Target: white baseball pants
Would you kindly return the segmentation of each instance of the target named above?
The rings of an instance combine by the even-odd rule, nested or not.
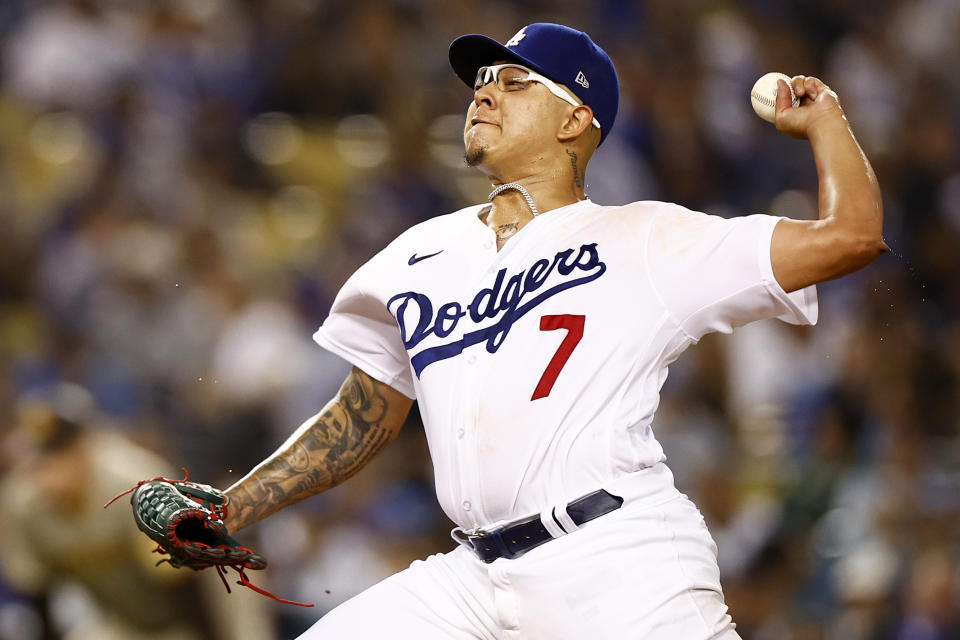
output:
[[[513,560],[500,559],[486,565],[464,547],[413,562],[409,568],[379,583],[333,610],[301,636],[302,640],[354,638],[391,638],[417,640],[481,639],[486,640],[740,640],[724,604],[716,558],[717,549],[695,505],[680,493],[656,506],[629,503],[567,535],[552,540]]]

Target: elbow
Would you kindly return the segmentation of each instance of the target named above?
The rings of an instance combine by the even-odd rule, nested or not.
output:
[[[881,235],[870,235],[848,236],[843,243],[844,247],[843,254],[845,256],[843,272],[850,273],[865,267],[889,250]]]
[[[870,259],[871,263],[875,259],[879,257],[890,250],[889,246],[885,242],[882,236],[875,239],[871,247],[872,255]]]
[[[862,262],[863,267],[890,249],[883,240],[883,206],[881,194],[874,183],[875,189],[871,197],[864,197],[856,201],[846,200],[842,205],[838,203],[821,218],[822,228],[828,234],[829,242],[843,254],[854,260]]]
[[[869,263],[881,255],[889,250],[880,232],[867,235],[861,235],[854,238],[850,249],[853,254]]]

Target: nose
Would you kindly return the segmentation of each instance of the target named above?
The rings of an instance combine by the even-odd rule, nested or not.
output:
[[[485,106],[489,109],[495,107],[496,103],[495,93],[493,90],[495,83],[491,82],[475,90],[474,97],[474,102],[477,107]]]

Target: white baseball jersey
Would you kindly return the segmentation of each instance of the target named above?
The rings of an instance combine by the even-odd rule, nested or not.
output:
[[[357,271],[342,288],[315,340],[377,379],[418,400],[433,461],[439,502],[448,516],[465,529],[513,520],[591,492],[613,480],[665,460],[651,427],[669,363],[708,332],[730,330],[753,320],[778,317],[792,323],[815,324],[817,307],[815,287],[787,294],[774,279],[770,255],[771,236],[780,218],[760,214],[728,220],[657,201],[605,208],[586,200],[538,215],[497,251],[495,235],[478,217],[482,204],[429,220],[408,230]]]

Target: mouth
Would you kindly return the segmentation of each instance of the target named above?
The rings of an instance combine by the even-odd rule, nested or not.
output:
[[[490,122],[476,116],[475,116],[470,120],[471,126],[475,126],[479,124],[487,124],[492,125],[494,124]]]

